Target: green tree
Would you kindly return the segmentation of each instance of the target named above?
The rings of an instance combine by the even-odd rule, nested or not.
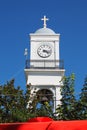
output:
[[[43,103],[40,109],[37,109],[37,105],[39,101],[38,102],[38,98],[36,94],[36,89],[31,95],[31,85],[27,85],[26,87],[26,91],[24,92],[19,86],[17,87],[14,86],[14,79],[1,86],[0,87],[0,122],[23,122],[28,120],[33,117],[42,116],[51,116],[50,112],[52,113],[50,105],[47,104],[47,102],[44,102],[44,105]]]
[[[29,99],[30,91],[27,87],[25,93],[24,92],[19,86],[17,87],[14,86],[14,79],[10,81],[6,84],[2,86],[0,86],[0,122],[22,122],[27,120],[31,115],[31,113],[30,113],[28,108],[27,110],[27,104]]]
[[[61,100],[61,104],[57,106],[59,107],[57,109],[58,119],[61,120],[72,120],[77,118],[76,115],[75,106],[76,108],[75,104],[76,106],[76,101],[74,93],[74,86],[75,80],[75,76],[76,75],[72,74],[71,75],[67,77],[65,76],[62,81],[63,82],[63,86],[61,88],[61,96],[62,96]]]
[[[82,87],[81,92],[79,102],[80,111],[79,114],[80,119],[87,119],[87,76],[84,81],[83,88]]]

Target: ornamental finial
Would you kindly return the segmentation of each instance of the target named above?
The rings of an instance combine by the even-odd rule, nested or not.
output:
[[[46,21],[50,20],[48,18],[47,19],[45,15],[44,18],[40,19],[44,21],[44,25],[43,23],[44,27],[45,29],[47,25],[46,22]]]

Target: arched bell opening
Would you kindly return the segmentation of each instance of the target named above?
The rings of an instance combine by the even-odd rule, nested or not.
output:
[[[49,105],[50,105],[53,110],[54,103],[53,99],[53,95],[52,91],[51,91],[47,89],[41,89],[37,91],[36,95],[38,100],[38,104],[43,104],[44,105],[46,101]]]

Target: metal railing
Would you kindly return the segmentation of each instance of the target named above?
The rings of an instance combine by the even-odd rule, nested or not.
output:
[[[26,60],[26,63],[25,68],[28,69],[51,69],[49,68],[58,69],[64,69],[64,64],[63,60]]]

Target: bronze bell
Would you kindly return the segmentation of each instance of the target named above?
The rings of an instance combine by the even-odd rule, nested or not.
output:
[[[44,102],[48,101],[48,99],[45,95],[43,98],[42,96],[41,103],[44,104]]]

